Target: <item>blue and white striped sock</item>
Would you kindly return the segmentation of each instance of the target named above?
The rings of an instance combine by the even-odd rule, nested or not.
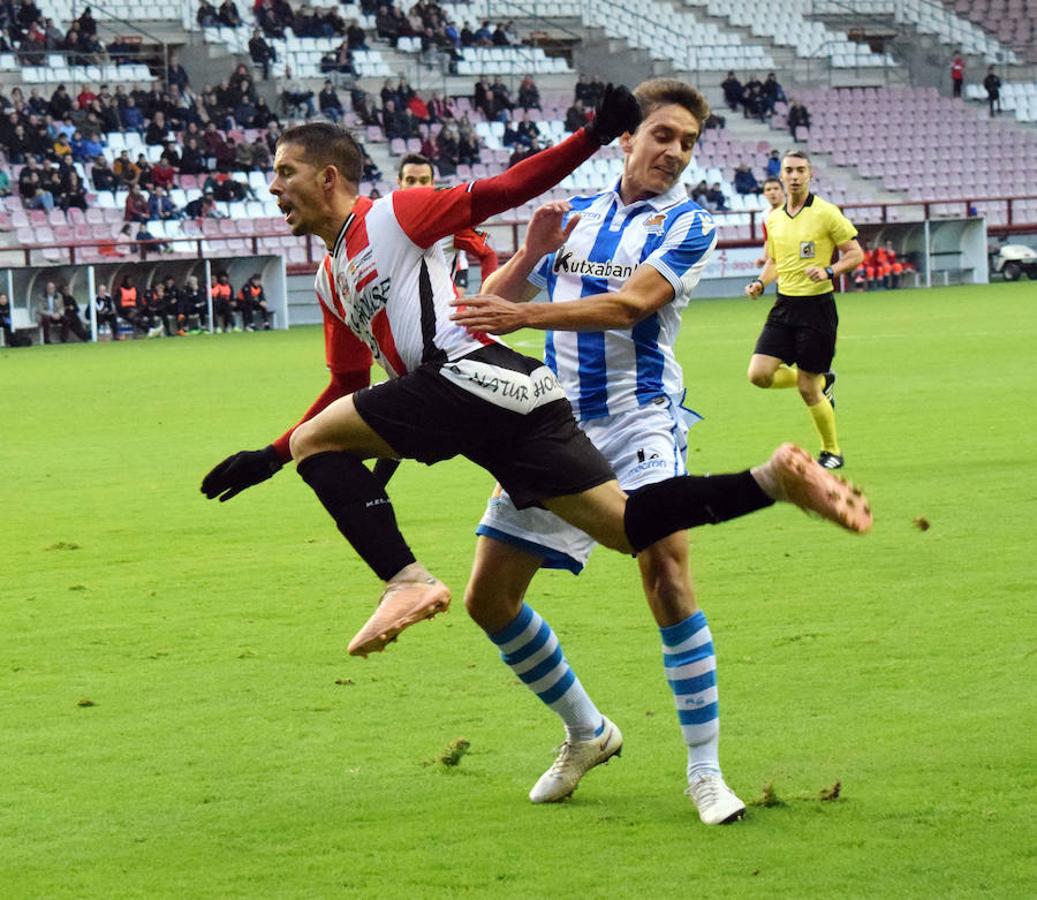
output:
[[[660,628],[663,642],[663,658],[666,676],[674,695],[682,733],[688,748],[688,779],[707,771],[719,773],[719,719],[716,682],[716,660],[710,631],[703,611],[698,611],[692,616],[674,625]]]
[[[524,604],[516,618],[502,630],[489,636],[500,651],[501,658],[530,689],[564,721],[569,739],[576,741],[589,740],[602,732],[604,724],[602,716],[565,659],[556,636],[547,622],[528,605]]]

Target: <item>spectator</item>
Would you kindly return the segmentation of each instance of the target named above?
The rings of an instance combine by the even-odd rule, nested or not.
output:
[[[113,297],[108,288],[107,283],[101,282],[98,286],[97,293],[94,299],[94,308],[97,327],[99,335],[105,327],[108,327],[112,340],[120,340],[115,302]]]
[[[490,37],[491,44],[496,47],[502,47],[509,46],[510,42],[502,24],[498,23],[495,28]]]
[[[157,236],[148,229],[148,223],[146,222],[139,222],[135,236],[135,240],[139,242],[138,247],[141,260],[146,260],[150,253],[163,252],[168,252],[168,245],[158,243]]]
[[[19,190],[22,200],[23,206],[28,209],[40,209],[48,212],[54,208],[55,199],[49,190],[44,187],[38,171],[29,171],[27,177],[24,168],[19,178]]]
[[[411,97],[407,104],[407,109],[413,116],[419,124],[429,124],[430,120],[430,112],[427,104],[420,92],[415,91]]]
[[[409,130],[409,122],[405,115],[397,109],[395,101],[391,99],[384,104],[382,115],[382,127],[386,137],[390,141],[396,138],[407,139],[413,136]]]
[[[261,30],[256,27],[248,44],[250,57],[254,63],[262,68],[264,81],[270,80],[271,75],[271,64],[276,61],[276,51],[265,39]]]
[[[706,193],[704,198],[708,208],[716,212],[724,212],[728,210],[727,201],[719,182],[714,182]]]
[[[6,197],[11,196],[12,193],[10,177],[6,168],[0,168],[0,197]]]
[[[48,281],[41,296],[37,301],[35,307],[37,321],[42,331],[45,345],[52,343],[50,329],[54,326],[60,326],[60,338],[62,343],[67,342],[70,331],[82,341],[87,341],[86,333],[78,312],[78,306],[73,298],[59,290],[54,281]]]
[[[524,109],[541,109],[540,98],[539,91],[533,79],[530,75],[526,75],[522,80],[519,87],[517,96],[518,102],[518,106]]]
[[[326,79],[323,87],[318,96],[318,105],[320,112],[332,121],[337,122],[342,118],[344,111],[341,101],[330,79]]]
[[[149,200],[149,212],[150,220],[160,220],[165,221],[178,219],[182,215],[163,187],[156,186],[151,193]]]
[[[781,85],[777,80],[775,72],[770,72],[763,84],[762,94],[764,109],[764,114],[769,117],[774,114],[777,102],[786,102],[787,98]]]
[[[797,132],[799,128],[806,128],[809,132],[810,126],[810,116],[806,107],[795,99],[793,99],[790,104],[787,116],[787,122],[791,136],[794,142],[798,142],[799,138]]]
[[[13,329],[12,314],[8,293],[0,292],[0,327],[4,340],[4,345],[10,347],[15,346],[16,342]]]
[[[59,202],[60,207],[67,212],[69,208],[77,208],[85,211],[87,208],[87,195],[86,188],[79,176],[74,170],[68,175],[68,183],[65,190],[61,195]]]
[[[237,28],[241,23],[241,18],[235,3],[231,0],[224,0],[218,10],[218,15],[219,23],[229,28]]]
[[[139,290],[135,285],[130,275],[124,275],[116,296],[116,309],[118,316],[129,324],[134,333],[143,333],[145,328],[140,309],[141,299]]]
[[[246,173],[252,171],[253,167],[253,163],[252,144],[243,142],[234,144],[235,154],[235,170]]]
[[[733,184],[736,192],[742,195],[757,194],[761,193],[761,189],[756,179],[747,163],[743,163],[736,168],[734,175]]]
[[[960,49],[954,51],[950,67],[950,74],[952,85],[952,93],[954,98],[961,98],[966,65]]]
[[[523,116],[522,121],[518,124],[517,131],[520,141],[527,146],[531,146],[533,140],[540,138],[540,133],[536,123],[530,119],[529,113],[527,111]]]
[[[180,169],[180,174],[198,175],[208,171],[205,152],[199,145],[198,139],[192,136],[187,139],[181,156]]]
[[[169,63],[167,70],[167,81],[170,86],[174,85],[182,92],[188,88],[190,82],[188,74],[182,65],[177,54],[170,54]]]
[[[766,178],[779,178],[781,167],[781,159],[779,151],[772,148],[766,162]]]
[[[566,112],[565,117],[564,124],[565,132],[570,133],[575,132],[587,124],[589,117],[588,112],[582,100],[577,98]]]
[[[438,93],[433,91],[428,102],[428,106],[431,123],[438,123],[455,117],[453,102],[449,97],[441,98]]]
[[[721,84],[724,95],[725,102],[732,112],[736,112],[743,103],[744,97],[744,89],[742,84],[737,77],[734,70],[729,70],[725,79]]]
[[[305,118],[311,118],[317,113],[313,101],[314,94],[300,85],[293,83],[284,89],[281,96],[282,107],[287,114],[301,107],[305,109]]]
[[[262,137],[257,136],[250,146],[252,159],[252,164],[254,168],[264,173],[272,170],[272,159],[270,151]]]
[[[994,65],[989,65],[984,79],[983,86],[987,93],[990,118],[1000,114],[1001,110],[1000,93],[1001,81],[1000,77],[996,74]]]
[[[191,275],[187,279],[183,288],[178,292],[176,312],[177,326],[177,333],[182,335],[190,331],[196,332],[201,328],[207,327],[208,317],[208,307],[205,294],[201,291],[197,276]]]
[[[233,290],[229,280],[229,273],[222,269],[217,275],[211,286],[210,292],[212,300],[214,322],[219,323],[216,329],[218,333],[228,333],[241,328],[235,328]]]
[[[196,21],[201,28],[216,27],[220,26],[219,17],[216,8],[206,0],[200,0],[198,11],[196,15]]]
[[[149,200],[142,192],[139,185],[132,184],[124,207],[124,221],[128,222],[147,223],[150,217]]]
[[[169,156],[164,153],[156,164],[151,168],[151,180],[154,187],[169,190],[175,186],[175,181],[176,173],[170,161]]]
[[[358,24],[357,20],[351,20],[346,30],[346,39],[348,48],[352,51],[360,50],[365,51],[369,50],[366,40],[366,34],[363,28]]]
[[[106,158],[102,155],[98,155],[94,160],[94,164],[91,170],[91,181],[95,191],[115,191],[117,186],[117,177],[109,165]]]
[[[237,305],[241,315],[243,325],[246,331],[255,331],[254,316],[257,311],[262,321],[264,330],[271,330],[271,314],[261,281],[260,273],[254,273],[242,287],[237,294]]]
[[[145,131],[144,140],[148,146],[160,146],[166,143],[169,129],[163,112],[157,110],[153,116]]]
[[[751,118],[758,117],[762,123],[766,117],[766,106],[763,93],[763,84],[754,73],[744,86],[743,99],[744,116]]]
[[[709,190],[706,180],[702,179],[698,184],[688,190],[688,194],[691,200],[703,206],[706,204],[706,196]]]
[[[62,343],[66,342],[68,332],[71,331],[80,341],[85,342],[89,340],[84,323],[81,318],[79,305],[66,284],[61,290],[63,317],[61,335]]]
[[[135,98],[128,97],[124,106],[120,110],[120,117],[125,130],[141,132],[144,126],[144,120],[143,113],[137,105]]]

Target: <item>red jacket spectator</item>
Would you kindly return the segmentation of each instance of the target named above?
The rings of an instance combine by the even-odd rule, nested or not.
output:
[[[151,170],[152,182],[154,186],[164,188],[168,190],[174,187],[176,173],[166,157],[162,157],[159,162],[154,165]]]

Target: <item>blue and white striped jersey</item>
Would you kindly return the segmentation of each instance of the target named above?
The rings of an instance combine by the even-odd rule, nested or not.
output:
[[[674,300],[628,330],[614,329],[602,332],[548,331],[546,337],[545,362],[554,370],[580,421],[594,419],[648,404],[662,395],[679,401],[683,393],[682,372],[674,357],[673,346],[680,324],[680,310],[687,304],[718,239],[712,215],[688,198],[680,182],[664,194],[623,206],[617,181],[614,189],[596,195],[571,198],[572,213],[580,212],[582,217],[564,246],[540,260],[528,281],[546,292],[550,302],[561,302],[617,290],[641,264],[651,265],[674,287]]]

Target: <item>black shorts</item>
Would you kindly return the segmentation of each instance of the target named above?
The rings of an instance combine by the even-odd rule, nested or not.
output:
[[[829,293],[813,297],[791,297],[780,294],[769,314],[755,347],[755,353],[775,357],[790,365],[796,364],[801,371],[822,374],[829,371],[835,354],[838,322],[838,315],[833,294]]]
[[[578,493],[614,479],[613,469],[576,423],[572,409],[549,369],[541,361],[518,354],[503,345],[490,345],[453,362],[424,365],[402,377],[355,392],[354,405],[363,420],[402,457],[415,459],[429,465],[461,454],[489,472],[499,481],[519,509],[541,504],[544,499]]]

